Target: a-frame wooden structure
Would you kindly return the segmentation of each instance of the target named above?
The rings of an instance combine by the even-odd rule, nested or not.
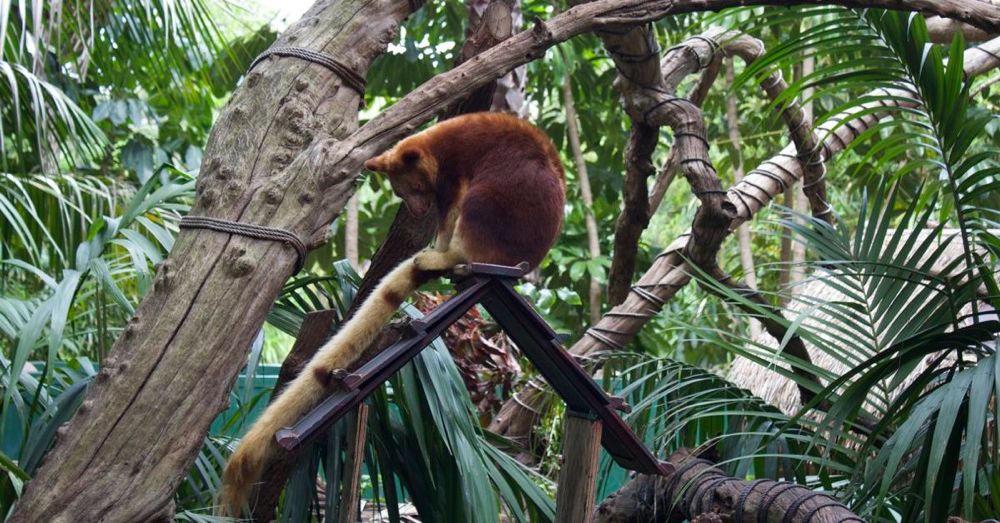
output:
[[[513,267],[479,264],[457,267],[454,276],[458,293],[424,317],[410,322],[410,335],[386,349],[356,370],[341,377],[341,387],[293,426],[280,430],[276,436],[280,447],[292,451],[319,435],[338,420],[350,414],[344,489],[338,521],[345,523],[356,521],[357,494],[367,415],[364,399],[422,350],[477,303],[482,305],[529,359],[567,406],[563,448],[563,464],[558,485],[556,509],[557,521],[577,523],[589,521],[593,512],[598,451],[601,445],[621,467],[641,473],[667,475],[673,472],[673,465],[657,459],[616,412],[630,408],[619,398],[608,396],[562,346],[557,335],[513,287],[517,279],[525,274],[528,265]],[[320,327],[317,322],[305,322],[299,337],[315,339],[306,329]]]

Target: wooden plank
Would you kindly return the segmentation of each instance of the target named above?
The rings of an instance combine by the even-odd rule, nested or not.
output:
[[[592,520],[596,493],[596,477],[599,451],[601,447],[602,424],[600,420],[567,413],[564,423],[562,462],[556,496],[556,523],[588,523]]]
[[[438,337],[441,333],[474,306],[492,287],[492,280],[487,278],[471,278],[473,283],[418,321],[411,321],[411,325],[416,331],[414,336],[398,342],[387,348],[344,379],[344,385],[350,384],[351,389],[337,391],[307,413],[291,427],[280,428],[276,434],[278,445],[285,449],[291,451],[317,436],[357,405]]]
[[[347,438],[346,460],[343,472],[341,498],[339,506],[338,523],[356,523],[359,519],[360,476],[363,463],[369,408],[367,404],[359,404],[357,409],[349,414],[346,419],[348,433]]]
[[[604,391],[567,351],[555,339],[556,335],[527,301],[514,290],[509,281],[503,280],[481,302],[494,319],[529,359],[566,404],[568,410],[579,412],[592,412],[604,422],[602,440],[604,447],[615,461],[624,468],[646,474],[669,475],[673,470],[673,466],[656,458],[615,411],[623,406],[622,400],[610,398]]]

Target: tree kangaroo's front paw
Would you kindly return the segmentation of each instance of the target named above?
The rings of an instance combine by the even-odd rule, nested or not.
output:
[[[423,271],[438,271],[450,269],[454,265],[449,258],[443,253],[436,251],[427,250],[419,253],[414,257],[413,263],[416,268]]]

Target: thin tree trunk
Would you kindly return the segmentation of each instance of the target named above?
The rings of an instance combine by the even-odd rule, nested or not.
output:
[[[742,154],[741,133],[739,127],[736,96],[727,96],[727,124],[729,137],[735,150],[735,154],[733,162],[733,172],[734,184],[740,183],[744,176],[744,166]],[[750,231],[748,223],[743,223],[738,227],[737,232],[741,265],[743,273],[743,280],[749,288],[757,290],[757,284]],[[733,60],[728,58],[725,62],[725,80],[731,94],[735,76]],[[760,324],[754,320],[749,320],[750,330],[752,338],[756,338],[762,333]]]
[[[778,283],[778,289],[787,289],[791,278],[792,241],[791,232],[789,229],[782,227],[780,249]],[[797,179],[793,184],[789,185],[784,191],[782,195],[782,205],[787,208],[792,209],[795,205],[795,196],[799,186],[799,182]]]
[[[588,173],[581,146],[573,94],[571,77],[567,73],[562,84],[567,131],[576,169],[577,178],[580,186],[581,198],[585,208],[585,224],[587,232],[588,250],[591,260],[597,260],[601,255],[598,231],[593,209],[593,197]],[[589,286],[590,323],[595,323],[601,318],[601,285],[595,274],[591,276]]]
[[[359,255],[359,204],[358,200],[359,196],[355,192],[348,201],[345,211],[344,251],[346,260],[357,273],[361,270]]]
[[[794,241],[792,230],[787,228],[782,235],[779,280],[779,288],[791,293],[794,284],[802,279],[804,274],[803,265],[805,258],[805,246],[800,242]],[[808,206],[803,189],[807,181],[803,180],[790,185],[784,192],[784,206],[791,211],[787,219],[802,223],[797,214],[803,214],[808,211]],[[805,68],[805,61],[812,63],[812,57],[808,57],[793,67],[793,81],[800,81],[806,73]],[[812,107],[810,103],[806,106],[801,106],[807,121],[812,122]],[[805,89],[802,98],[807,99],[808,93]],[[798,26],[796,26],[795,34],[799,32]]]
[[[780,247],[778,283],[778,289],[787,290],[791,279],[791,271],[793,243],[791,229],[782,227]],[[801,180],[796,180],[783,191],[782,205],[793,212],[798,206],[796,195],[800,190]],[[792,81],[795,82],[801,78],[801,63],[796,63],[792,69]],[[801,32],[801,23],[796,21],[791,30],[793,38],[797,38]],[[788,219],[793,220],[794,216],[789,214]],[[782,298],[780,302],[785,302],[786,298]]]
[[[795,285],[804,279],[805,273],[806,247],[802,241],[793,241],[791,251],[791,264],[789,270],[789,278],[790,292],[794,292]],[[811,97],[814,91],[813,87],[805,87],[803,91],[801,105],[807,121],[814,121],[813,103]],[[805,215],[808,211],[808,201],[803,191],[796,191],[793,208],[798,215]],[[801,77],[806,78],[814,72],[815,59],[812,55],[803,59],[801,70]]]

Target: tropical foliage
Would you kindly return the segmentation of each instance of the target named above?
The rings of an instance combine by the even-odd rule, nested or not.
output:
[[[870,115],[872,102],[891,101],[888,113],[827,165],[826,181],[837,217],[835,226],[775,206],[752,224],[758,284],[783,312],[780,318],[699,273],[698,283],[724,296],[722,300],[693,285],[682,290],[624,353],[602,355],[597,364],[604,384],[635,406],[630,421],[662,456],[684,446],[706,449],[736,477],[787,479],[829,492],[872,521],[942,521],[954,514],[974,521],[1000,515],[1000,432],[997,422],[1000,366],[996,351],[1000,289],[996,282],[998,185],[996,97],[982,80],[962,72],[970,45],[960,35],[935,45],[920,15],[819,6],[808,8],[740,8],[709,15],[684,15],[656,24],[656,39],[664,49],[717,24],[758,37],[768,50],[762,58],[738,69],[733,86],[716,85],[703,104],[715,164],[726,178],[739,159],[751,167],[769,158],[787,142],[777,108],[795,97],[812,106],[817,121],[849,126]],[[244,5],[217,6],[200,0],[77,3],[0,0],[0,387],[1,395],[0,512],[6,515],[66,420],[76,411],[98,366],[152,282],[155,265],[171,250],[179,219],[190,209],[201,153],[214,117],[251,59],[275,37],[265,23],[242,25]],[[552,483],[558,472],[560,406],[552,406],[537,430],[540,463],[529,469],[498,449],[515,447],[485,430],[446,344],[439,341],[372,398],[366,461],[368,494],[393,522],[399,519],[398,504],[410,500],[427,521],[496,521],[501,511],[514,521],[543,521],[553,518]],[[611,231],[621,205],[623,159],[629,129],[613,86],[616,70],[596,36],[584,35],[560,46],[526,67],[528,116],[552,136],[566,161],[570,195],[564,232],[533,282],[520,287],[558,331],[581,334],[587,325],[587,282],[592,275],[605,282],[613,251]],[[338,218],[331,243],[311,255],[305,275],[288,282],[251,351],[244,379],[232,392],[234,407],[221,416],[176,496],[179,520],[209,521],[222,463],[270,392],[253,386],[268,365],[280,362],[307,313],[329,307],[343,313],[353,297],[357,276],[344,261],[345,228]],[[417,13],[369,76],[368,117],[451,65],[464,38],[465,5],[454,1],[429,3]],[[283,520],[304,521],[337,511],[343,427],[335,427],[296,470],[279,506]],[[697,205],[681,180],[669,190],[640,244],[639,271],[690,224]],[[804,407],[780,408],[725,379],[734,359],[764,367],[816,394]],[[361,258],[371,257],[389,225],[396,203],[383,180],[370,177],[359,188]],[[594,204],[584,206],[570,151],[561,85],[571,75]],[[756,93],[756,83],[777,69],[792,81],[783,98],[772,104]],[[769,315],[790,331],[782,341],[750,336],[751,316]],[[737,92],[741,144],[727,139],[726,100]],[[588,212],[598,219],[602,257],[590,257],[584,222]],[[805,261],[782,259],[781,240],[790,237],[806,246]],[[600,481],[607,492],[628,479],[606,459]],[[522,1],[525,18],[552,16],[551,2]],[[782,350],[795,335],[813,350],[809,363]],[[728,270],[739,266],[736,240],[725,246],[720,259]],[[809,279],[782,288],[783,275],[797,264]],[[525,362],[514,387],[533,377]],[[806,57],[816,62],[812,72],[799,67]],[[663,164],[667,148],[660,146],[654,162]],[[803,369],[819,377],[819,384],[802,377]]]

